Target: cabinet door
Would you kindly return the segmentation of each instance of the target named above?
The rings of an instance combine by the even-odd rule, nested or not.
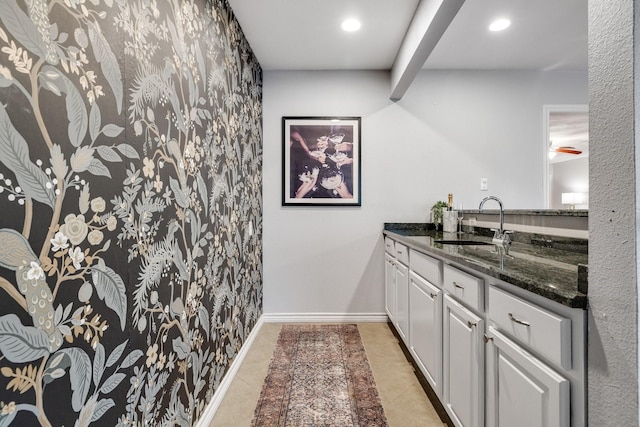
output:
[[[487,338],[487,368],[486,372],[487,390],[487,424],[496,427],[508,427],[512,426],[527,427],[568,427],[570,423],[570,382],[493,328],[489,327]]]
[[[414,272],[410,272],[409,295],[409,314],[410,350],[417,364],[431,386],[439,397],[442,393],[442,291]]]
[[[409,289],[409,276],[408,267],[396,261],[395,275],[396,297],[396,326],[399,333],[407,346],[409,346],[408,338],[409,326],[409,297],[408,293]]]
[[[455,426],[460,427],[482,427],[484,423],[484,347],[483,340],[484,321],[445,293],[443,305],[443,344],[444,348],[443,357],[443,403]]]
[[[385,309],[390,321],[395,324],[396,302],[395,270],[395,259],[389,255],[385,253]]]

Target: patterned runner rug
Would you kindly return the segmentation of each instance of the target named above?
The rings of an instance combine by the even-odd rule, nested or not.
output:
[[[252,427],[286,427],[293,426],[316,427],[384,427],[388,426],[362,342],[356,325],[283,325],[256,409]]]

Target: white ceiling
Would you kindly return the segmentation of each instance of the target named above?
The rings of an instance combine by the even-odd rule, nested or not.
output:
[[[259,62],[265,70],[337,70],[350,69],[389,70],[420,0],[228,0]],[[362,23],[361,29],[354,33],[346,33],[341,28],[342,21],[349,17],[357,17]]]
[[[257,58],[264,70],[390,70],[419,0],[228,0]],[[587,70],[587,0],[466,0],[459,12],[426,62],[424,68],[451,69],[522,69],[545,70]],[[511,27],[500,33],[491,33],[486,29],[492,19],[507,15],[512,21]],[[362,22],[362,29],[355,33],[345,33],[339,26],[345,17],[358,17]]]

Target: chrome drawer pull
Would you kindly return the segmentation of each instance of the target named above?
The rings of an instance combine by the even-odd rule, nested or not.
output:
[[[489,341],[493,341],[493,337],[488,336],[485,334],[484,333],[483,339],[485,343],[488,343]]]
[[[458,283],[454,281],[453,283],[454,287],[458,288],[459,289],[464,289],[464,286],[459,285]]]
[[[429,294],[431,298],[435,300],[437,296],[437,294],[431,293]]]
[[[473,327],[477,326],[477,323],[474,323],[470,321],[468,321],[468,326],[469,328],[473,328]]]
[[[530,325],[531,324],[527,322],[516,318],[511,314],[513,313],[508,313],[508,316],[510,320],[518,324],[529,327]]]

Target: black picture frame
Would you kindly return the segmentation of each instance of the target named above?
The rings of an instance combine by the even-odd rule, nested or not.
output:
[[[282,117],[283,139],[283,167],[282,206],[361,206],[361,157],[360,153],[361,117],[292,117]]]

